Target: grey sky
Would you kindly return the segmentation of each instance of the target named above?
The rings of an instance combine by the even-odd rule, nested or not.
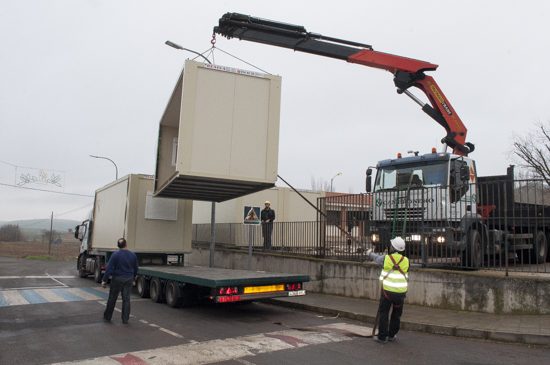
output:
[[[429,61],[441,66],[432,74],[468,128],[468,140],[476,144],[475,157],[480,175],[502,174],[509,163],[508,153],[514,133],[523,134],[537,122],[550,120],[549,66],[550,3],[541,1],[301,1],[99,1],[1,0],[0,9],[0,160],[13,164],[64,171],[66,192],[89,194],[114,178],[114,167],[107,161],[91,159],[89,153],[111,157],[119,166],[119,175],[154,172],[158,122],[186,57],[193,55],[164,46],[167,39],[201,52],[209,48],[212,28],[224,12],[239,12],[270,19],[303,25],[311,32],[371,44],[378,50]],[[405,96],[396,94],[390,73],[270,46],[219,38],[216,46],[283,77],[279,174],[299,188],[309,188],[311,177],[328,180],[338,172],[344,173],[334,180],[337,191],[363,191],[365,167],[408,150],[430,151],[446,133]],[[22,190],[0,185],[0,220],[49,217],[51,211],[63,218],[84,218],[90,198]],[[0,183],[14,184],[14,168],[0,161]],[[218,52],[215,59],[217,63],[246,69],[251,68]]]

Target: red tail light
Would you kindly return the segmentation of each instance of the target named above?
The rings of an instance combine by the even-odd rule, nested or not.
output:
[[[291,284],[286,284],[286,290],[289,291],[294,291],[301,290],[302,288],[302,284],[300,283],[289,283]]]
[[[228,296],[218,297],[217,299],[218,303],[224,303],[231,302],[235,302],[240,300],[240,296],[236,295],[230,295],[232,296]]]
[[[238,294],[238,287],[222,287],[218,289],[218,295],[233,295]]]

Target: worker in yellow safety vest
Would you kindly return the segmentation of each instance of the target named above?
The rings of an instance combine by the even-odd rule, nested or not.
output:
[[[405,250],[405,241],[399,236],[390,240],[391,244],[390,254],[384,255],[379,255],[374,253],[372,249],[367,250],[367,255],[376,263],[383,267],[382,271],[379,278],[381,283],[381,293],[378,311],[378,335],[374,337],[374,340],[380,343],[384,343],[395,340],[400,327],[400,319],[403,311],[403,307],[408,285],[408,280],[409,260],[403,254]],[[389,320],[390,308],[392,310],[391,319]]]

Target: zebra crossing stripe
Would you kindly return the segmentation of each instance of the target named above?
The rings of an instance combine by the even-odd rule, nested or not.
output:
[[[20,290],[19,293],[31,304],[36,304],[47,303],[48,301],[43,297],[39,294],[33,290]]]
[[[83,301],[84,299],[71,293],[65,289],[51,289],[55,294],[60,296],[66,301]]]
[[[93,294],[86,291],[81,288],[67,288],[69,289],[65,289],[72,294],[77,296],[83,299],[84,300],[96,300],[103,299],[101,298],[103,297],[98,294],[94,293]]]
[[[80,289],[88,293],[98,296],[103,299],[108,299],[108,293],[91,287],[82,287]]]
[[[60,302],[65,302],[66,300],[61,296],[56,293],[51,289],[34,289],[37,293],[47,300],[47,302],[53,303]]]
[[[24,305],[30,303],[16,290],[6,290],[2,293],[5,300],[9,306],[16,305]]]
[[[8,304],[3,295],[1,291],[0,292],[0,307],[8,306]]]

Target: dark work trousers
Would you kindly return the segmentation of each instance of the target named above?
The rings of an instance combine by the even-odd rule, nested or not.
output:
[[[271,222],[265,222],[267,223],[262,223],[263,246],[263,248],[267,250],[271,249],[271,242],[273,227],[273,223]]]
[[[400,328],[400,320],[403,310],[404,300],[407,293],[395,293],[387,291],[382,291],[382,292],[379,304],[379,315],[378,338],[384,340],[390,337],[394,337],[398,332]],[[391,319],[389,318],[390,312],[392,308]],[[389,320],[389,326],[387,325]]]
[[[133,277],[113,277],[111,281],[110,287],[109,296],[106,308],[104,312],[104,318],[110,321],[112,317],[116,302],[119,295],[122,291],[122,319],[123,323],[128,322],[130,314],[130,294],[133,282]]]

